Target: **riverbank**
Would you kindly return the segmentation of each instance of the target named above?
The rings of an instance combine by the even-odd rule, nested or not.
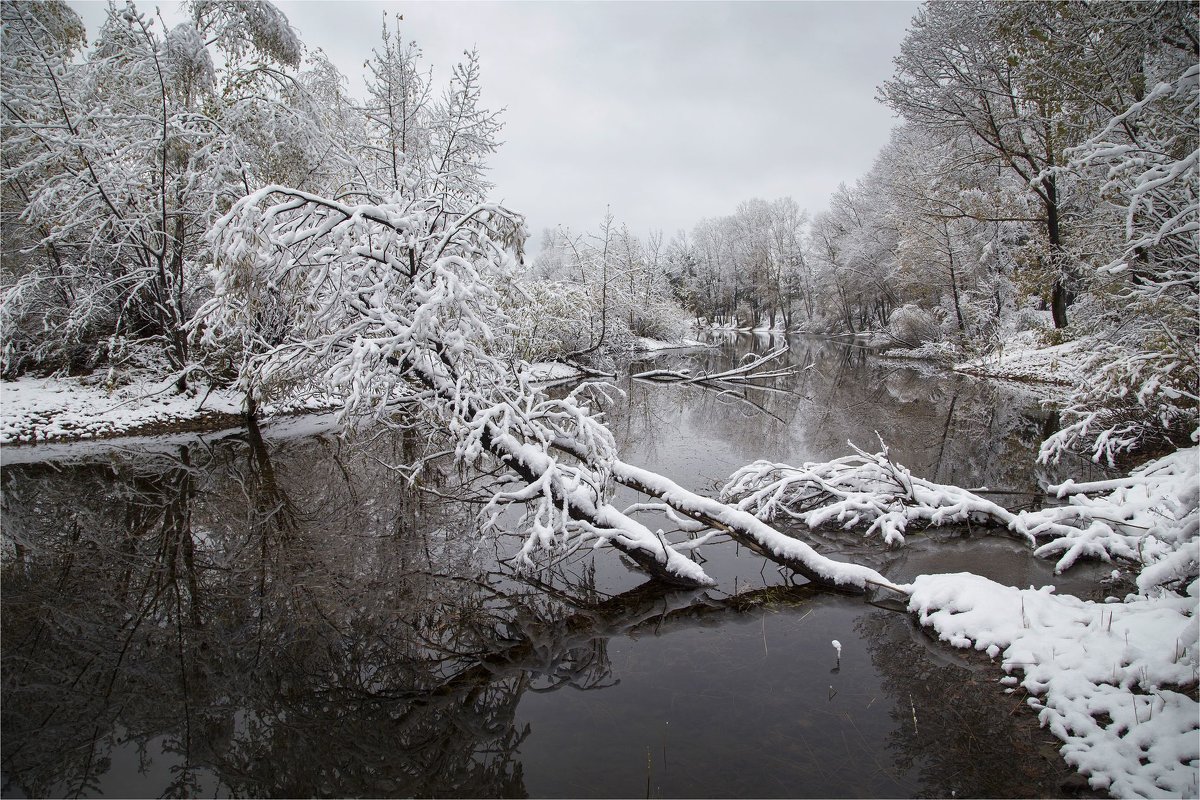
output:
[[[241,393],[228,388],[212,388],[198,383],[188,394],[177,394],[172,380],[138,379],[109,389],[99,375],[77,377],[25,378],[0,381],[0,445],[78,441],[236,427],[242,424],[243,400]],[[327,396],[309,396],[283,403],[268,404],[261,412],[266,416],[337,410],[341,403]],[[585,375],[579,368],[559,362],[537,362],[528,367],[535,383],[554,383],[577,379]],[[693,339],[671,342],[639,337],[632,348],[635,353],[655,353],[665,351],[706,347],[710,346]]]
[[[933,363],[956,372],[983,378],[1058,387],[1060,395],[1063,388],[1077,385],[1086,376],[1085,365],[1095,345],[1094,338],[1088,337],[1055,345],[1043,345],[1034,331],[1024,331],[1014,335],[995,351],[982,356],[966,359],[956,355],[954,349],[944,344],[932,343],[916,348],[893,348],[875,352],[882,358]]]
[[[40,378],[26,377],[0,382],[0,445],[88,440],[133,435],[144,435],[235,426],[240,423],[242,408],[241,397],[229,390],[196,386],[197,391],[187,394],[176,394],[173,382],[142,380],[109,389],[97,378],[90,376],[75,378]]]
[[[36,378],[29,377],[0,381],[0,446],[80,442],[131,436],[147,436],[240,427],[244,424],[243,396],[237,390],[195,384],[187,394],[177,393],[173,381],[135,380],[109,390],[97,376]],[[338,399],[327,395],[311,394],[283,402],[264,404],[259,415],[267,418],[337,411],[342,405]],[[579,378],[583,373],[569,365],[548,362],[531,365],[534,382],[551,383]]]

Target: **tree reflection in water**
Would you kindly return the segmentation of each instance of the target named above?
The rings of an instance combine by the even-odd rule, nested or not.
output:
[[[358,458],[353,479],[340,468],[337,443],[325,439],[296,446],[279,471],[257,431],[247,435],[163,452],[114,455],[91,464],[10,466],[4,470],[3,736],[4,791],[35,795],[232,793],[257,795],[390,794],[522,795],[522,777],[511,756],[524,735],[512,723],[514,707],[532,678],[518,670],[481,671],[486,658],[525,643],[549,604],[491,588],[463,509],[424,501],[389,470]],[[587,669],[575,651],[571,682],[605,671],[600,649]],[[571,661],[549,639],[543,660],[560,666]],[[406,491],[404,502],[377,504],[363,498],[394,498]],[[400,437],[375,444],[394,449],[407,447]]]
[[[378,438],[346,468],[336,439],[284,444],[273,454],[253,427],[243,435],[156,452],[115,453],[93,463],[17,465],[4,469],[3,758],[5,795],[384,795],[525,796],[517,749],[530,732],[513,721],[524,692],[603,688],[615,683],[607,640],[662,623],[680,608],[692,615],[734,607],[651,584],[611,597],[596,589],[593,570],[557,571],[550,582],[523,585],[499,575],[472,528],[471,510],[413,492],[386,464],[412,457],[413,442],[402,434]],[[444,488],[449,476],[431,471],[423,479]]]

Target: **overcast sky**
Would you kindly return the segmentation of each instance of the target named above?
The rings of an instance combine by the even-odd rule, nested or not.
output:
[[[506,107],[502,147],[491,163],[496,198],[526,214],[536,249],[543,228],[563,224],[577,231],[593,230],[608,207],[638,234],[660,227],[668,237],[704,217],[730,214],[742,199],[791,196],[811,212],[822,210],[839,182],[851,183],[868,169],[895,121],[874,99],[875,87],[891,75],[891,63],[918,4],[906,2],[537,2],[349,2],[286,0],[278,3],[309,48],[321,47],[348,77],[352,92],[362,95],[362,63],[378,43],[382,12],[403,13],[405,38],[417,41],[440,87],[465,48],[476,46],[481,56],[484,98],[489,107]],[[105,2],[75,2],[93,38],[103,17]],[[170,24],[173,2],[161,4]],[[138,6],[148,12],[156,5],[145,1]]]

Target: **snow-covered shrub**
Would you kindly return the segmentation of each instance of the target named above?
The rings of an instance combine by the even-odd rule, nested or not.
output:
[[[1034,302],[1027,302],[1020,305],[1010,322],[1012,329],[1017,332],[1046,330],[1052,326],[1049,311],[1039,310]]]
[[[72,290],[81,292],[76,303],[69,304],[62,301],[63,294],[71,287],[36,270],[0,288],[0,329],[3,333],[3,349],[0,353],[0,374],[9,379],[28,371],[77,374],[89,371],[103,362],[106,352],[103,343],[116,327],[117,315],[114,309],[102,301],[106,298],[82,280]]]
[[[1165,331],[1156,346],[1139,348],[1113,343],[1100,345],[1086,361],[1084,372],[1090,376],[1074,389],[1068,405],[1061,411],[1064,427],[1044,442],[1039,455],[1040,460],[1057,460],[1064,451],[1081,449],[1088,450],[1093,460],[1113,464],[1118,456],[1142,449],[1196,441],[1200,435],[1197,405],[1200,357],[1200,344],[1195,339],[1183,343]]]
[[[1200,196],[1196,191],[1200,156],[1195,121],[1200,104],[1200,67],[1187,55],[1144,96],[1082,144],[1067,151],[1070,170],[1099,177],[1097,191],[1108,212],[1123,218],[1123,235],[1105,242],[1109,261],[1091,272],[1097,304],[1090,318],[1103,323],[1109,341],[1093,355],[1089,365],[1090,378],[1079,385],[1063,415],[1067,426],[1043,445],[1042,458],[1054,458],[1065,449],[1088,449],[1094,459],[1112,461],[1116,455],[1167,441],[1196,440],[1200,432],[1200,310],[1196,307],[1200,283]]]
[[[889,317],[889,333],[894,341],[906,347],[913,348],[929,342],[939,342],[942,338],[940,326],[932,314],[914,304],[907,304],[894,310]]]
[[[672,342],[677,342],[686,337],[690,327],[690,318],[686,311],[670,298],[660,293],[640,303],[635,303],[632,307],[632,323],[629,331],[636,336]]]
[[[514,357],[530,361],[553,360],[588,347],[594,325],[591,304],[586,292],[580,287],[565,283],[524,279],[515,281],[498,281],[495,287],[510,324],[497,332],[499,349],[508,351]]]

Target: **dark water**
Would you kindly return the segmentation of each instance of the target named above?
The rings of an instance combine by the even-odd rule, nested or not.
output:
[[[282,424],[258,437],[249,432],[3,453],[2,716],[3,796],[546,796],[627,797],[1056,796],[1068,772],[1016,693],[1006,696],[985,656],[951,650],[928,638],[906,615],[801,585],[729,543],[701,551],[718,590],[681,593],[646,584],[609,551],[577,557],[520,580],[500,562],[517,548],[514,536],[480,537],[480,481],[442,462],[424,471],[419,492],[387,465],[410,462],[427,445],[421,435],[378,432],[352,442]],[[846,439],[873,449],[876,432],[914,473],[947,482],[1029,493],[1054,476],[1033,467],[1033,455],[1050,422],[1032,397],[972,380],[871,360],[858,351],[795,339],[790,359],[804,371],[776,388],[732,394],[619,379],[625,395],[609,413],[627,460],[706,491],[754,458],[799,462],[846,455]],[[910,537],[909,546],[891,552],[846,532],[810,535],[821,550],[870,563],[900,581],[919,573],[968,569],[1019,585],[1055,583],[1061,591],[1094,591],[1097,570],[1059,578],[1015,541],[957,530]],[[717,367],[772,342],[741,335],[708,352],[660,356],[655,362]],[[999,498],[1013,506],[1030,498],[1013,493]]]

